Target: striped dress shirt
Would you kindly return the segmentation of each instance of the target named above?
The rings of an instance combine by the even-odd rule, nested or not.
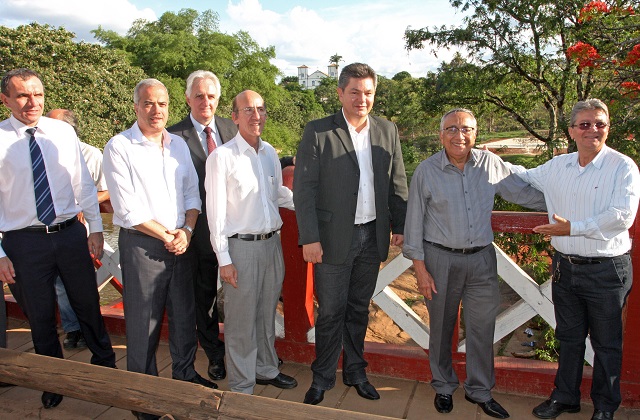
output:
[[[517,173],[521,178],[544,193],[549,215],[550,223],[554,223],[553,213],[570,221],[571,227],[570,236],[552,236],[551,243],[556,250],[565,254],[589,257],[611,257],[620,255],[630,250],[631,246],[628,230],[634,222],[639,202],[640,192],[640,176],[637,166],[632,159],[610,148],[605,145],[595,158],[582,169],[578,164],[578,152],[555,157],[539,167]]]

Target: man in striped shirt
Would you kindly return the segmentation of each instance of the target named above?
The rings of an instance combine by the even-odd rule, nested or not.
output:
[[[640,194],[640,174],[633,160],[605,145],[609,130],[609,113],[606,105],[597,98],[576,103],[571,114],[569,133],[576,144],[578,152],[559,156],[538,167],[517,174],[524,180],[545,194],[550,223],[533,228],[535,232],[551,236],[551,242],[556,251],[552,261],[553,276],[552,294],[557,325],[555,334],[561,346],[554,390],[548,400],[534,408],[533,413],[538,418],[554,418],[564,412],[578,412],[580,408],[580,385],[582,378],[586,336],[589,332],[595,356],[591,394],[595,410],[592,419],[611,419],[621,401],[620,384],[623,327],[622,322],[622,310],[632,285],[629,229],[635,220]]]

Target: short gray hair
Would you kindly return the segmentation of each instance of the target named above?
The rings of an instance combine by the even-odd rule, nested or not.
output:
[[[186,87],[185,92],[186,96],[190,96],[193,84],[196,79],[208,79],[213,81],[216,92],[218,99],[221,95],[221,87],[220,82],[218,78],[214,73],[210,71],[200,70],[196,70],[189,75],[186,81]]]
[[[464,108],[454,108],[443,115],[440,122],[440,130],[441,132],[444,128],[444,122],[446,118],[447,117],[452,114],[457,113],[465,113],[469,115],[473,119],[475,127],[473,128],[477,128],[477,121],[472,111],[468,109]]]
[[[575,125],[577,119],[577,115],[581,112],[591,110],[599,110],[603,111],[606,115],[607,119],[607,123],[609,123],[609,113],[608,108],[605,103],[598,99],[594,98],[581,101],[577,102],[572,109],[570,117],[570,126]]]
[[[133,96],[134,104],[138,104],[140,97],[140,91],[147,87],[154,87],[158,86],[163,88],[167,94],[168,97],[168,91],[166,87],[163,83],[156,79],[152,78],[148,78],[141,81],[135,87]]]

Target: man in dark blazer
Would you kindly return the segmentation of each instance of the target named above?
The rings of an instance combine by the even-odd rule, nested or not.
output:
[[[315,291],[319,306],[315,332],[316,358],[312,365],[313,382],[305,396],[304,403],[317,404],[322,401],[325,392],[335,385],[337,365],[341,350],[343,351],[343,383],[355,387],[361,397],[374,400],[379,398],[377,391],[368,381],[365,371],[367,364],[363,356],[370,301],[375,289],[380,263],[387,259],[390,240],[395,245],[402,245],[408,190],[397,127],[389,121],[369,115],[373,105],[377,80],[376,72],[366,64],[355,63],[345,67],[340,74],[337,91],[343,107],[337,114],[307,123],[296,157],[293,188],[300,243],[305,261],[315,263]]]
[[[196,303],[196,319],[198,339],[209,360],[208,374],[212,380],[223,380],[226,375],[224,360],[224,344],[219,338],[218,310],[216,304],[218,263],[210,241],[210,235],[205,207],[206,195],[204,186],[205,174],[205,163],[208,155],[218,146],[232,139],[238,131],[237,127],[231,120],[215,115],[221,92],[219,79],[210,71],[196,70],[187,77],[185,96],[191,111],[183,120],[167,129],[170,133],[183,137],[187,144],[198,176],[200,196],[203,204],[195,226],[191,244],[194,260],[194,287]]]

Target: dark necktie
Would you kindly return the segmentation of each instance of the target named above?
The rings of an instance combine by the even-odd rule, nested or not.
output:
[[[35,137],[36,128],[30,128],[25,131],[30,134],[29,147],[31,157],[36,205],[38,219],[45,225],[49,225],[55,220],[56,216],[50,188],[47,177],[45,165],[40,147],[37,143]]]
[[[208,151],[208,154],[211,154],[212,152],[216,147],[216,145],[212,135],[212,131],[211,127],[207,126],[203,129],[206,134],[206,139]]]

